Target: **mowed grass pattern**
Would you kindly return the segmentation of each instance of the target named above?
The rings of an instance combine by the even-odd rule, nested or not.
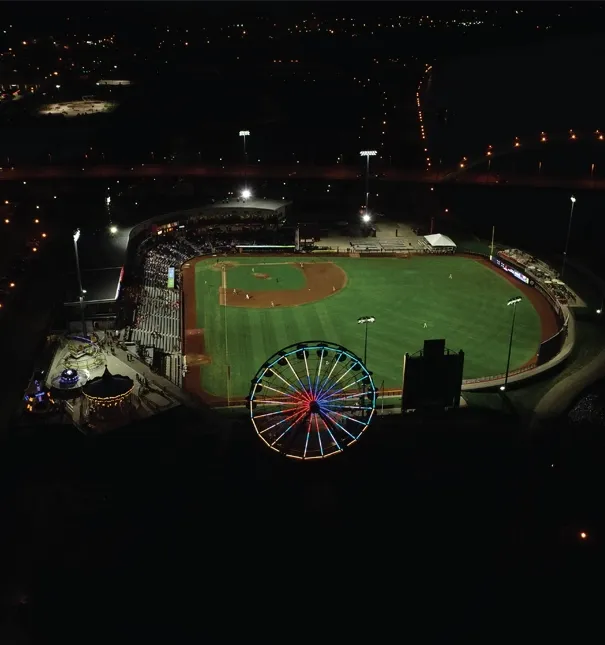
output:
[[[520,291],[506,279],[474,260],[453,256],[402,259],[390,258],[348,259],[315,258],[315,261],[334,261],[347,273],[348,282],[343,290],[319,302],[286,308],[258,309],[219,306],[218,288],[221,284],[221,273],[212,269],[213,260],[196,264],[197,310],[198,326],[205,329],[206,350],[213,362],[202,369],[202,385],[211,395],[226,396],[227,364],[225,358],[225,313],[227,320],[229,361],[231,369],[231,396],[246,396],[251,379],[267,358],[283,347],[296,342],[317,339],[340,343],[363,358],[364,328],[356,322],[359,316],[374,316],[376,321],[368,330],[368,364],[378,387],[384,382],[386,388],[401,387],[403,357],[406,352],[413,353],[422,348],[425,339],[445,338],[447,347],[455,351],[465,350],[464,378],[484,377],[503,373],[506,366],[512,311],[506,304],[509,298],[520,295]],[[539,347],[541,328],[539,315],[526,298],[518,306],[510,369],[521,366],[534,357]],[[237,258],[238,263],[260,267],[259,258]],[[268,257],[263,262],[283,262],[286,258]]]

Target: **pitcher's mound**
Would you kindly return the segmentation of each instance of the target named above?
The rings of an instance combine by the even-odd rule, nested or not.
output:
[[[263,280],[270,279],[270,277],[268,274],[264,273],[255,273],[253,274],[255,278]]]

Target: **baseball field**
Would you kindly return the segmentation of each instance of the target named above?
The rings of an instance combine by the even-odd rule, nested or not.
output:
[[[185,350],[188,368],[185,387],[210,401],[222,399],[246,397],[257,369],[274,353],[289,344],[309,340],[324,340],[341,344],[364,358],[364,327],[356,322],[361,315],[376,317],[368,330],[367,366],[373,373],[377,387],[394,388],[401,387],[403,355],[421,350],[424,339],[445,338],[448,349],[465,351],[464,378],[488,377],[505,372],[513,309],[506,304],[511,297],[522,295],[517,311],[510,370],[524,366],[534,360],[541,341],[556,332],[556,320],[552,310],[540,294],[493,268],[488,261],[460,256],[393,258],[341,258],[306,256],[235,256],[226,258],[199,258],[183,265],[185,316]]]

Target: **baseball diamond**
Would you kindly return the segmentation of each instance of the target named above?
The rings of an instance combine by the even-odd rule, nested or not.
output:
[[[231,257],[224,263],[217,258],[196,258],[183,265],[183,285],[185,312],[185,350],[189,370],[185,383],[185,388],[209,401],[244,398],[248,392],[251,378],[266,358],[283,347],[307,338],[325,338],[362,353],[364,340],[363,331],[357,323],[359,315],[373,315],[376,321],[369,331],[367,364],[377,385],[392,388],[401,387],[403,354],[418,352],[426,338],[445,338],[448,348],[465,351],[464,378],[478,378],[501,374],[506,366],[510,328],[510,311],[506,305],[508,299],[522,294],[524,300],[518,309],[511,360],[511,370],[534,363],[541,342],[554,334],[558,328],[555,314],[543,296],[495,268],[486,260],[458,255],[400,258],[360,258],[272,255],[260,257],[243,256]]]

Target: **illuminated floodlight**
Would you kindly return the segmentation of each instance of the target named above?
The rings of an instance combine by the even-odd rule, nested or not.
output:
[[[243,199],[248,199],[250,198],[252,194],[250,190],[248,189],[244,189],[243,191],[242,189],[241,195]]]
[[[368,157],[371,156],[375,156],[377,155],[377,151],[375,150],[368,150],[364,151],[360,151],[360,156],[364,156]]]
[[[509,299],[507,303],[507,306],[511,305],[515,305],[520,302],[521,302],[522,298],[520,297],[516,297]]]
[[[603,310],[600,308],[596,310],[596,313],[600,315],[601,314]]]
[[[571,196],[571,198],[570,198],[572,203],[575,203],[576,201],[576,200],[575,196]]]
[[[366,317],[361,317],[357,320],[358,324],[363,324],[374,323],[375,321],[375,317],[371,316],[364,316]]]
[[[506,387],[503,385],[501,386],[500,387],[500,391],[505,391]]]
[[[80,238],[81,233],[79,228],[73,233],[73,238],[75,243],[76,242],[77,243]]]
[[[111,202],[111,197],[109,196],[107,196],[105,201],[108,206]]]
[[[365,213],[362,216],[362,221],[365,223],[367,223],[371,221],[371,217],[369,214]]]
[[[109,230],[111,234],[115,235],[118,231],[118,230],[117,226],[113,225],[112,225]]]
[[[239,136],[246,137],[246,136],[250,136],[250,131],[248,130],[243,130],[239,131]]]

